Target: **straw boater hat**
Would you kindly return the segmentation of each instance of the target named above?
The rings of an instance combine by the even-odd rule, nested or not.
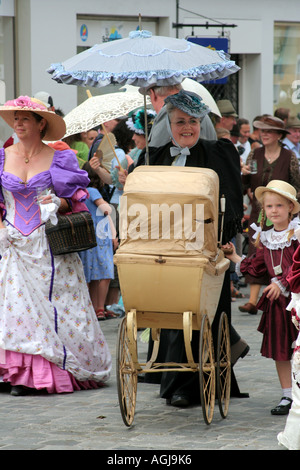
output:
[[[263,186],[257,187],[255,191],[255,195],[258,201],[261,202],[264,192],[272,192],[277,194],[287,199],[294,204],[294,208],[292,212],[294,214],[300,212],[300,204],[298,203],[296,195],[297,195],[296,191],[294,187],[288,183],[282,180],[271,180],[267,186]]]
[[[261,129],[271,130],[275,130],[279,133],[281,133],[284,135],[289,134],[289,131],[283,126],[285,126],[284,122],[280,119],[276,117],[271,115],[266,115],[268,116],[264,116],[259,120],[253,122],[253,126],[256,128]]]
[[[46,130],[43,140],[48,141],[54,141],[59,140],[65,135],[66,131],[66,126],[64,120],[58,115],[54,112],[47,109],[42,102],[34,98],[31,98],[27,96],[21,96],[13,100],[8,101],[2,106],[0,106],[0,115],[10,127],[14,128],[14,122],[15,112],[18,111],[34,112],[35,113],[46,119],[47,123]]]

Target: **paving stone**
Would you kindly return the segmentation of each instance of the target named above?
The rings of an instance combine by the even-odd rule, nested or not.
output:
[[[100,323],[113,354],[113,373],[108,385],[98,390],[90,390],[61,395],[36,395],[21,397],[12,397],[7,389],[0,387],[1,418],[0,437],[0,450],[106,450],[112,453],[126,451],[139,452],[143,450],[161,451],[214,450],[281,450],[277,443],[277,434],[284,429],[286,417],[272,416],[269,411],[279,401],[281,393],[274,362],[260,356],[260,349],[262,336],[257,330],[261,314],[253,316],[239,311],[237,306],[244,303],[245,299],[238,299],[232,306],[232,321],[235,328],[251,347],[250,352],[245,358],[238,361],[234,368],[240,390],[250,394],[250,398],[234,398],[230,400],[229,412],[226,420],[222,419],[216,403],[213,422],[208,426],[204,423],[201,406],[182,409],[166,406],[165,400],[159,398],[159,385],[138,383],[136,410],[133,426],[128,429],[123,423],[119,409],[115,366],[116,346],[119,319],[108,320]],[[147,346],[139,341],[138,346],[141,355],[146,356]],[[247,293],[247,288],[241,291]]]

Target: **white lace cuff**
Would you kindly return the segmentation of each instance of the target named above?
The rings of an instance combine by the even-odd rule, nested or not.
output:
[[[244,261],[242,260],[246,258],[246,255],[242,255],[242,256],[241,260],[237,263],[235,265],[235,271],[238,276],[238,277],[242,277],[243,275],[244,274],[240,272],[240,267],[242,261]]]
[[[278,277],[275,277],[271,279],[271,282],[277,284],[281,291],[281,294],[286,297],[289,297],[290,293],[277,278]]]

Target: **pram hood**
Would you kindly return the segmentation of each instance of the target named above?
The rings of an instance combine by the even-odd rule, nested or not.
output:
[[[213,170],[193,167],[159,166],[140,166],[128,175],[123,194],[120,199],[120,220],[119,229],[121,242],[117,254],[136,254],[189,257],[207,257],[211,260],[217,256],[218,252],[219,186],[219,177]]]

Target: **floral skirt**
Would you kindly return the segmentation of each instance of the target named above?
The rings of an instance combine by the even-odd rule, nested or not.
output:
[[[111,356],[107,343],[98,323],[90,298],[81,261],[77,253],[53,257],[50,251],[44,227],[40,226],[26,238],[12,226],[7,225],[10,245],[2,254],[0,265],[0,348],[5,351],[5,361],[0,361],[0,376],[12,384],[20,384],[35,388],[45,388],[55,391],[71,391],[75,384],[93,381],[101,384],[109,379],[111,371]]]

